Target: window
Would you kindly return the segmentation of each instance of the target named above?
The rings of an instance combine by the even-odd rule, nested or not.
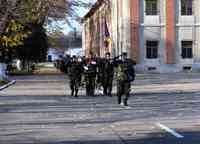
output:
[[[193,0],[181,0],[181,15],[192,15],[193,11],[192,9],[193,5]]]
[[[182,54],[181,54],[183,59],[189,58],[193,58],[193,54],[192,49],[193,42],[191,41],[182,41]]]
[[[146,15],[156,15],[158,14],[157,10],[158,10],[157,4],[158,6],[157,0],[146,0]]]
[[[154,59],[158,58],[158,41],[147,41],[146,44],[146,57],[149,59]]]

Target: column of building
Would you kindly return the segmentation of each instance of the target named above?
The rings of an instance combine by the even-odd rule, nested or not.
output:
[[[86,24],[84,23],[81,25],[83,26],[82,31],[82,49],[85,50],[86,44],[86,39],[85,41],[86,37]],[[83,52],[86,53],[86,51]]]
[[[89,19],[85,20],[85,40],[84,38],[85,44],[85,55],[88,56],[89,54],[90,49],[90,45],[91,41],[90,43],[91,39],[90,34],[89,23]]]
[[[166,42],[165,44],[166,40],[165,42],[166,38],[166,22],[167,12],[166,7],[167,1],[165,0],[160,0],[159,3],[160,10],[159,8],[160,19],[159,22],[160,20],[160,35],[159,50],[158,54],[160,65],[160,71],[165,71],[165,67],[164,69],[166,62]]]
[[[103,16],[104,14],[102,8],[103,10],[102,5],[99,9],[99,16],[100,30],[100,34],[99,32],[100,36],[100,56],[103,56],[104,40],[103,34],[104,30],[103,23],[104,23],[103,20]]]
[[[194,36],[194,60],[195,66],[198,68],[200,68],[200,2],[199,0],[195,0],[193,4],[195,19],[195,29],[194,33],[195,31]]]
[[[111,53],[113,57],[117,55],[118,53],[118,40],[117,42],[118,38],[118,24],[117,26],[118,22],[118,0],[112,1],[114,0],[110,0],[111,6],[112,7],[111,12],[111,21],[112,25],[111,32],[112,44],[112,48]]]
[[[140,0],[132,0],[128,1],[130,2],[130,18],[131,32],[130,30],[131,34],[131,57],[137,62],[139,62],[140,47],[140,43],[139,40],[140,42],[139,36],[140,38]]]
[[[130,0],[122,0],[122,13],[123,13],[122,17],[121,21],[122,19],[122,50],[123,52],[127,52],[129,57],[131,57],[131,35],[129,34],[131,30],[130,19]]]
[[[166,41],[165,39],[166,43],[166,64],[174,64],[176,63],[175,56],[176,41],[175,26],[175,4],[174,0],[167,0],[166,3]]]

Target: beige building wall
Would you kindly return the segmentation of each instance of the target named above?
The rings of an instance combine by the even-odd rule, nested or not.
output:
[[[195,24],[194,39],[194,61],[195,63],[199,63],[200,65],[200,0],[195,0],[194,3],[194,10],[195,20]],[[198,67],[200,67],[199,65]]]
[[[129,57],[131,57],[131,37],[130,30],[131,32],[130,19],[130,0],[122,0],[122,14],[123,12],[122,19],[122,43],[123,43],[122,45],[123,49],[122,47],[123,52],[127,52]]]
[[[85,18],[83,23],[85,36],[83,36],[83,48],[86,52],[86,56],[90,55],[89,54],[89,52],[93,52],[96,56],[101,56],[102,58],[105,54],[105,53],[109,51],[112,52],[112,45],[110,45],[107,49],[105,46],[104,42],[106,38],[105,37],[105,24],[106,22],[111,36],[112,34],[112,22],[111,18],[112,16],[108,3],[102,3],[101,5],[92,10],[94,10],[95,11],[90,13],[92,14],[86,18]],[[99,2],[101,2],[100,0]]]
[[[112,31],[111,29],[112,33],[111,31],[112,44],[112,48],[111,52],[112,56],[114,56],[118,55],[119,51],[119,29],[118,25],[119,21],[119,13],[118,8],[119,10],[118,6],[119,8],[118,1],[120,0],[114,0],[116,1],[111,0],[110,3],[111,1],[111,7],[112,7],[111,11],[111,15]]]
[[[194,70],[200,69],[200,0],[193,0],[193,15],[189,16],[181,16],[181,0],[158,0],[158,15],[150,16],[145,14],[145,0],[139,0],[138,8],[139,12],[139,25],[138,29],[139,33],[139,46],[137,70],[145,72],[144,71],[148,72],[150,67],[155,67],[155,69],[150,71],[151,72],[177,72],[182,71],[184,67],[190,67]],[[104,33],[105,29],[104,24],[104,19],[106,15],[109,30],[112,40],[112,44],[109,50],[112,54],[114,56],[120,55],[123,52],[128,52],[129,56],[134,53],[133,44],[136,39],[132,38],[133,32],[131,24],[134,20],[133,16],[135,15],[136,22],[138,22],[137,16],[137,11],[132,10],[133,13],[131,13],[131,4],[134,5],[133,0],[110,0],[110,12],[107,12],[107,4],[102,4],[96,11],[93,17],[95,18],[98,12],[99,22],[97,17],[94,22],[98,21],[100,26],[99,30],[100,32],[98,44],[100,48],[100,56],[104,56],[106,50],[104,46],[104,39],[105,41]],[[159,41],[158,58],[152,59],[146,59],[146,40],[155,40]],[[193,41],[193,59],[183,59],[181,55],[182,52],[181,43],[184,40],[189,40]],[[83,33],[84,45],[85,49],[89,49],[92,39],[91,35],[92,31],[89,30],[89,20],[84,21],[85,29]],[[173,43],[175,43],[175,47],[170,50],[167,44],[166,45],[167,40],[172,40]],[[174,15],[171,17],[169,11],[171,6],[174,7]],[[173,30],[175,37],[170,39],[168,33]],[[174,22],[168,21],[172,18],[174,18]]]
[[[111,23],[112,27],[111,29],[112,43],[112,47],[111,52],[113,56],[117,56],[119,55],[123,52],[127,52],[129,55],[129,57],[131,53],[131,49],[130,28],[130,11],[129,4],[130,0],[114,0],[116,1],[111,0]]]

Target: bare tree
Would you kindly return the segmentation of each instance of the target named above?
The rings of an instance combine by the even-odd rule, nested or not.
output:
[[[47,21],[49,22],[61,20],[66,20],[64,21],[69,22],[69,19],[72,18],[78,20],[79,20],[79,17],[76,11],[78,8],[83,7],[87,7],[91,5],[90,3],[86,3],[80,0],[0,0],[0,34],[2,34],[5,30],[8,23],[9,23],[10,19],[14,19],[24,24],[34,21],[41,22]]]
[[[32,25],[31,24],[35,23],[42,24],[46,24],[44,23],[50,24],[54,21],[64,21],[69,24],[70,24],[70,19],[79,20],[81,20],[80,19],[76,11],[78,9],[81,7],[87,7],[91,5],[90,3],[86,3],[81,0],[0,0],[0,57],[2,56],[1,51],[5,46],[2,45],[5,43],[7,48],[14,46],[20,45],[26,37],[28,33],[27,28]],[[2,74],[1,73],[2,69],[0,63],[0,79]]]

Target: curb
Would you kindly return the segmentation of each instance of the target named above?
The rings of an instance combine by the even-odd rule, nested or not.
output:
[[[12,80],[12,81],[5,85],[1,87],[0,86],[0,91],[1,91],[16,83],[16,80]]]

